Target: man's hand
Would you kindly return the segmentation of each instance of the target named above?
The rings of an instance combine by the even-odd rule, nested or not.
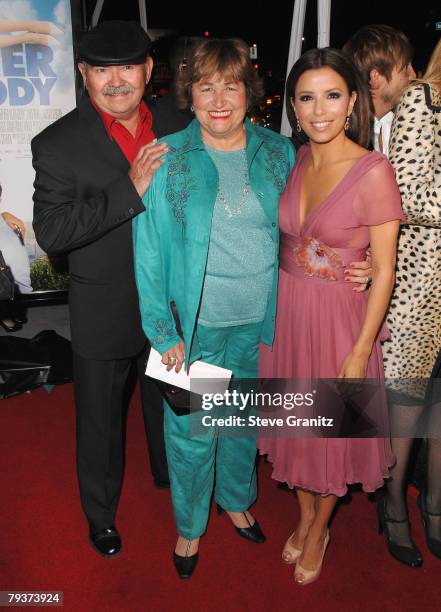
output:
[[[362,292],[367,289],[368,285],[372,278],[372,272],[370,256],[368,255],[367,260],[360,262],[354,262],[350,263],[349,268],[344,271],[345,277],[345,281],[355,283],[355,286],[353,287],[353,291],[358,292]]]
[[[22,220],[16,217],[9,212],[3,212],[2,215],[4,220],[11,229],[16,233],[20,233],[23,238],[24,238],[26,230],[25,226]]]
[[[180,371],[184,362],[185,356],[185,347],[184,342],[180,342],[167,351],[163,353],[162,358],[162,363],[166,365],[168,371],[175,367],[176,374]]]
[[[161,158],[168,150],[166,143],[157,144],[156,138],[154,141],[142,147],[139,151],[130,168],[129,175],[140,197],[143,197],[152,180],[154,173],[164,162]]]

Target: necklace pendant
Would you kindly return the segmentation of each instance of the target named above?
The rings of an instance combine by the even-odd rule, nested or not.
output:
[[[241,196],[240,196],[237,208],[233,210],[230,207],[224,194],[218,185],[217,192],[217,197],[219,201],[222,205],[227,215],[227,219],[231,219],[235,216],[241,214],[243,208],[248,202],[249,195],[251,192],[251,188],[248,175],[248,168],[245,163],[244,170],[244,181]]]

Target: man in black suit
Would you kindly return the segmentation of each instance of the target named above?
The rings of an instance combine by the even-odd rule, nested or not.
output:
[[[153,65],[149,55],[150,39],[136,22],[115,21],[102,23],[86,34],[79,45],[79,67],[87,92],[76,109],[54,123],[32,140],[33,163],[36,171],[34,201],[34,228],[38,243],[48,253],[68,253],[70,273],[69,297],[74,366],[74,378],[77,419],[77,464],[82,505],[89,523],[91,543],[98,552],[108,557],[117,555],[121,548],[121,538],[115,526],[115,515],[123,474],[123,416],[128,375],[133,363],[137,362],[152,471],[157,486],[168,486],[168,476],[163,437],[162,400],[155,384],[144,376],[147,341],[141,326],[137,291],[134,279],[131,220],[145,209],[141,200],[166,150],[165,144],[158,145],[154,139],[167,133],[167,117],[161,116],[158,120],[142,99]]]

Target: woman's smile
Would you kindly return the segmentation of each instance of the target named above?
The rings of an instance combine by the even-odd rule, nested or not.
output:
[[[311,126],[316,130],[321,132],[326,130],[332,124],[332,120],[328,120],[324,121],[323,120],[321,121],[311,122]]]
[[[232,112],[231,110],[227,110],[223,111],[208,111],[208,113],[211,119],[227,119],[231,116]]]

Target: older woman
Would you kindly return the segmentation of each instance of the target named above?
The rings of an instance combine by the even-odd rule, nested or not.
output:
[[[278,234],[278,201],[294,161],[294,152],[289,139],[254,125],[245,117],[247,110],[261,95],[261,83],[250,61],[248,45],[237,39],[209,39],[199,45],[177,89],[182,108],[190,108],[196,116],[188,128],[166,139],[169,150],[164,163],[156,173],[144,201],[147,210],[134,221],[135,266],[144,329],[154,348],[162,354],[164,363],[179,370],[184,362],[190,364],[197,359],[230,369],[235,377],[250,378],[257,376],[258,342],[272,343],[276,305]],[[165,405],[165,434],[173,503],[179,537],[174,554],[174,562],[180,578],[190,578],[196,564],[199,539],[206,528],[214,480],[216,501],[230,516],[240,535],[254,542],[263,542],[265,537],[248,509],[256,499],[255,442],[253,438],[218,437],[214,428],[205,435],[190,436],[190,416],[177,416]],[[183,341],[178,335],[170,307],[171,300],[175,302],[182,323]]]

